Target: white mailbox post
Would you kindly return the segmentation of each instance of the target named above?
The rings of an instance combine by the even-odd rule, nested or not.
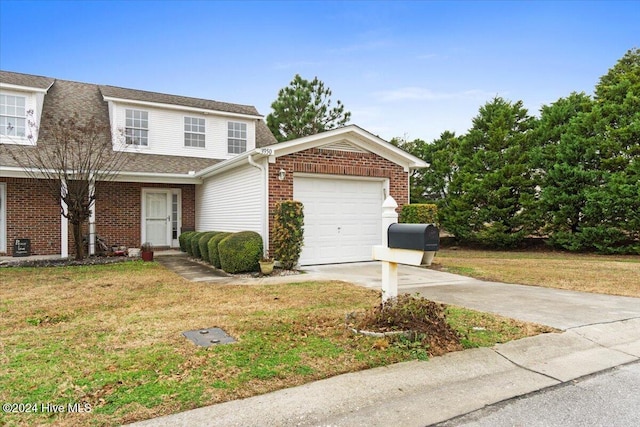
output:
[[[373,246],[373,259],[382,261],[382,302],[398,296],[398,264],[404,264],[416,266],[430,265],[439,244],[438,230],[431,224],[399,224],[392,226],[397,223],[398,216],[396,210],[397,204],[393,198],[389,195],[382,205],[382,245]],[[402,242],[389,242],[389,233],[393,233],[393,237]]]

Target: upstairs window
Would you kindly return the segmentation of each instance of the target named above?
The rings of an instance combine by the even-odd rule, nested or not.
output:
[[[189,117],[184,117],[184,143],[185,147],[194,147],[205,148],[205,119],[201,118]]]
[[[10,136],[23,138],[26,137],[26,98],[21,96],[6,95],[2,94],[0,96],[0,135],[5,136]]]
[[[247,127],[246,123],[236,122],[228,122],[228,154],[239,154],[245,152],[247,147]]]
[[[125,134],[126,144],[141,146],[148,146],[148,111],[126,109],[126,121]]]

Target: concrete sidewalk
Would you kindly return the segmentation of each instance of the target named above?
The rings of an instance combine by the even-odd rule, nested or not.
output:
[[[564,333],[540,335],[487,348],[468,350],[434,358],[426,362],[414,361],[339,376],[246,399],[233,401],[133,424],[137,426],[337,426],[423,426],[445,421],[495,403],[553,386],[617,366],[640,361],[640,299],[591,294],[534,287],[487,282],[421,268],[401,266],[399,274],[399,291],[421,294],[431,299],[540,323],[564,329]],[[342,280],[373,288],[380,287],[380,263],[358,263],[342,265],[307,267],[306,275],[242,280],[242,284],[275,283],[305,280]]]

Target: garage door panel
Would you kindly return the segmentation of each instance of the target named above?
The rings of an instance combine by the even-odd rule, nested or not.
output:
[[[382,181],[344,179],[339,178],[307,177],[294,177],[294,199],[304,203],[305,224],[304,243],[300,260],[302,265],[371,260],[371,246],[381,243],[381,205],[383,201]]]

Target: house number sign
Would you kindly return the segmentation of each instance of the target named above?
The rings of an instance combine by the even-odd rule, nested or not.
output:
[[[15,239],[14,243],[13,254],[14,257],[20,257],[29,256],[30,254],[30,240],[28,239]]]

